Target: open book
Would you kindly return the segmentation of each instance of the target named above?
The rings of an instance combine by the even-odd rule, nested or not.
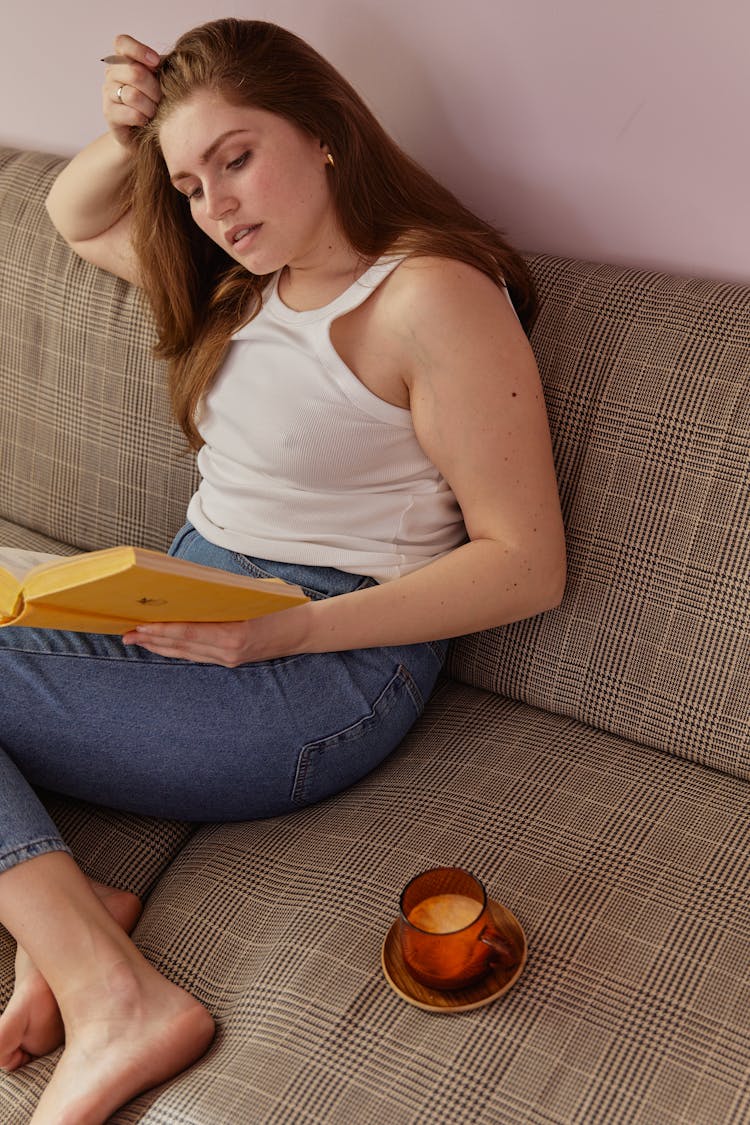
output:
[[[251,619],[309,601],[300,588],[275,578],[261,579],[237,575],[142,548],[124,546],[65,557],[0,547],[0,625],[18,625],[100,633],[121,634],[140,623],[168,621],[226,621]]]

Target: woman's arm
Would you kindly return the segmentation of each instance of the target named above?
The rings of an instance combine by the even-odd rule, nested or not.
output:
[[[47,210],[54,225],[65,240],[80,257],[130,282],[137,282],[137,264],[130,240],[130,213],[124,196],[131,165],[131,154],[108,133],[79,152],[57,177],[46,202]]]
[[[128,635],[128,640],[165,655],[232,665],[294,653],[411,643],[454,636],[515,621],[554,607],[561,600],[565,579],[565,544],[542,387],[530,346],[505,296],[492,282],[470,266],[435,258],[405,262],[393,275],[389,315],[402,325],[404,368],[416,433],[425,451],[448,480],[462,508],[470,541],[443,557],[402,578],[339,597],[298,607],[254,621],[221,625],[148,626]]]
[[[128,36],[119,36],[115,41],[115,48],[122,61],[108,67],[103,88],[103,110],[110,131],[82,150],[62,171],[53,185],[47,200],[47,209],[53,223],[63,237],[81,257],[131,282],[137,281],[137,266],[130,242],[130,215],[125,194],[132,162],[132,128],[146,123],[154,113],[160,97],[159,82],[152,69],[160,59],[151,49]]]

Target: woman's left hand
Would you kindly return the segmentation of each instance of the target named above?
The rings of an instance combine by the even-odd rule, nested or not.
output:
[[[307,607],[301,606],[247,621],[212,623],[157,623],[138,626],[123,636],[123,643],[127,645],[135,644],[155,654],[200,663],[215,664],[234,669],[242,664],[281,657],[304,651],[300,646],[303,632],[300,628],[299,610]]]

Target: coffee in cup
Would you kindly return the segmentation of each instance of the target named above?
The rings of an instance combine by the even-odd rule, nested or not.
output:
[[[511,966],[515,959],[514,953],[492,921],[485,888],[477,878],[460,868],[440,867],[418,874],[406,886],[402,894],[399,924],[402,955],[407,968],[415,979],[428,987],[443,990],[464,988],[481,980],[494,965]]]

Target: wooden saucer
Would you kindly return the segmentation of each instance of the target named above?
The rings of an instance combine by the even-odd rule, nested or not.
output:
[[[489,905],[493,922],[516,955],[513,964],[507,967],[492,967],[481,981],[467,988],[445,991],[430,988],[417,981],[410,973],[403,959],[399,937],[399,924],[398,919],[390,928],[382,949],[381,959],[384,975],[391,988],[406,1001],[425,1010],[444,1012],[461,1012],[489,1004],[509,990],[521,975],[527,959],[527,941],[522,926],[511,912],[499,902],[489,899]]]

